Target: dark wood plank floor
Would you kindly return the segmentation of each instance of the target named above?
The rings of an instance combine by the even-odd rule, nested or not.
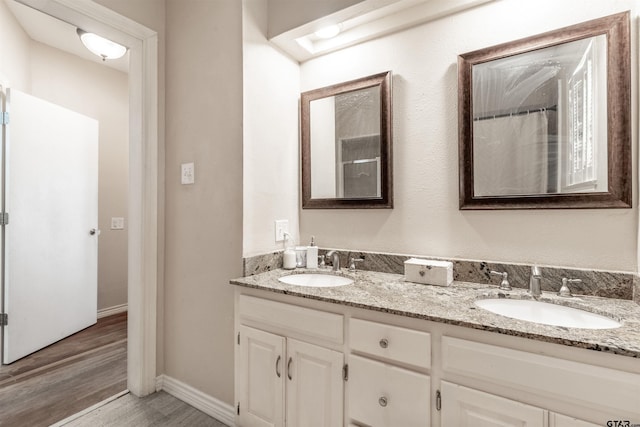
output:
[[[99,319],[97,324],[90,327],[9,365],[0,366],[0,426],[25,427],[49,426],[53,423],[68,417],[126,389],[127,314],[123,313]]]

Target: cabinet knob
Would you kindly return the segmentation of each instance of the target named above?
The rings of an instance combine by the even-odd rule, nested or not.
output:
[[[385,338],[384,338],[379,341],[380,348],[387,348],[388,346],[388,340]]]
[[[386,397],[384,396],[383,396],[379,398],[378,402],[380,406],[385,407],[386,407],[388,402]]]

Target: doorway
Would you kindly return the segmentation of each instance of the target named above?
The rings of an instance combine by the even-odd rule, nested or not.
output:
[[[129,217],[127,290],[128,295],[127,344],[127,384],[129,391],[138,396],[142,396],[155,392],[156,364],[156,318],[158,278],[158,193],[158,38],[157,33],[96,3],[79,0],[20,0],[20,2],[77,27],[87,28],[129,48],[130,55],[129,80],[129,172],[128,219]]]

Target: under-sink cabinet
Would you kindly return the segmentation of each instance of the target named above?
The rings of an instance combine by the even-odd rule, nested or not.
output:
[[[253,289],[238,288],[236,292],[236,397],[239,410],[237,426],[354,427],[448,427],[455,426],[590,427],[607,425],[607,421],[629,421],[629,425],[640,422],[640,365],[636,358],[546,342],[542,339],[529,339],[366,309]]]
[[[343,424],[343,397],[344,353],[316,344],[325,340],[341,343],[342,339],[342,316],[246,296],[241,299],[240,319],[252,325],[260,324],[260,329],[240,323],[237,333],[238,355],[237,359],[238,367],[236,376],[237,414],[238,425],[245,427],[287,426],[334,427]]]
[[[496,426],[545,427],[546,411],[539,408],[454,384],[442,380],[441,387],[442,398],[441,415],[441,422],[442,426],[474,427],[481,426],[487,427]]]
[[[628,420],[630,424],[640,420],[640,375],[540,354],[508,348],[447,336],[442,336],[442,379],[455,379],[458,384],[443,380],[440,387],[442,405],[441,426],[504,426],[516,425],[530,427],[584,427],[602,425],[611,420]],[[601,424],[594,424],[553,411],[554,408],[569,408],[577,412],[589,410],[599,415]],[[484,391],[462,386],[461,383],[482,387]],[[512,396],[518,396],[520,401],[508,399]]]
[[[563,415],[554,413],[537,407],[476,390],[447,382],[442,380],[441,385],[442,396],[441,419],[441,426],[475,427],[479,426],[490,427],[518,426],[525,427],[596,427],[600,425],[587,422]]]

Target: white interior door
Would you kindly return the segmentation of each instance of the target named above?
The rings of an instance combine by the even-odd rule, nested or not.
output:
[[[10,114],[6,145],[5,212],[9,213],[9,224],[4,227],[4,303],[8,321],[3,334],[3,363],[10,363],[95,323],[97,319],[98,180],[98,121],[16,90],[8,90],[8,110]]]

